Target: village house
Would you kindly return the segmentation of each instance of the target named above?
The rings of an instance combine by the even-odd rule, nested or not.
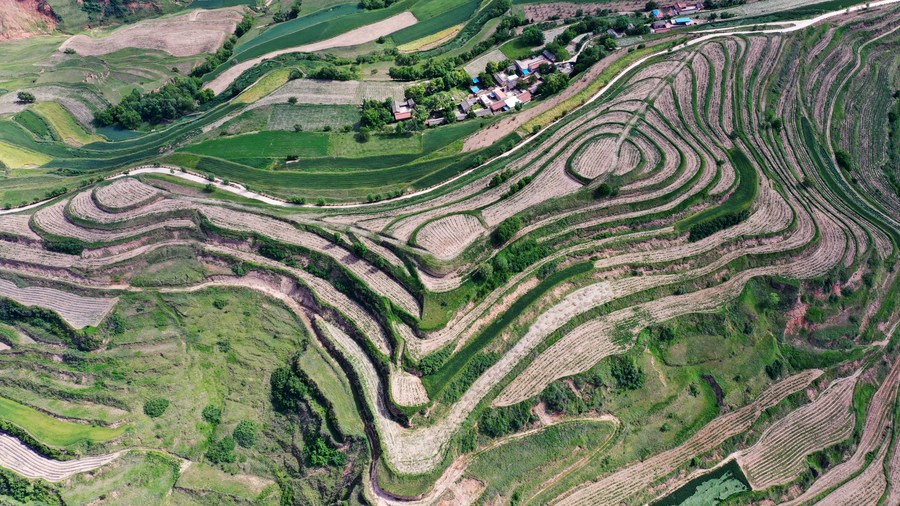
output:
[[[414,100],[411,98],[405,101],[397,102],[395,99],[392,104],[392,112],[396,121],[401,121],[411,119],[416,104]]]
[[[527,76],[535,72],[543,65],[551,65],[551,61],[543,54],[522,60],[515,60],[516,71],[523,76]]]
[[[670,30],[671,29],[665,21],[656,21],[651,24],[651,29],[653,33],[662,33]]]

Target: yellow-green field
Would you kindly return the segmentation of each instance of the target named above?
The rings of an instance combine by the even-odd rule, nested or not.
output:
[[[288,68],[282,68],[269,73],[238,96],[233,100],[237,103],[252,103],[267,95],[288,82],[289,75],[292,69]]]
[[[15,146],[4,141],[0,141],[0,161],[8,168],[14,169],[38,167],[51,161],[51,157],[31,150]]]
[[[72,115],[57,102],[48,101],[38,103],[33,106],[33,110],[44,118],[57,135],[61,139],[68,144],[75,146],[79,146],[104,140],[101,136],[87,132],[75,119]]]
[[[399,46],[396,48],[402,52],[410,52],[422,50],[439,42],[453,37],[463,28],[464,24],[458,24],[433,34]]]

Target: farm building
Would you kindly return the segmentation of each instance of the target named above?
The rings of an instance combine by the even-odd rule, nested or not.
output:
[[[498,72],[493,75],[493,77],[497,85],[501,86],[507,89],[512,89],[518,84],[519,76],[515,74],[508,74],[504,72]]]
[[[653,16],[657,18],[661,18],[662,16],[662,14],[660,10],[658,9],[654,9],[649,13]]]
[[[543,65],[550,65],[551,61],[542,54],[534,57],[523,60],[516,60],[515,65],[518,72],[524,76],[532,73],[539,69]]]
[[[681,17],[673,20],[673,21],[676,25],[683,26],[687,26],[692,24],[692,22],[691,18],[687,17]]]
[[[671,29],[665,21],[656,21],[651,24],[651,28],[654,33],[662,33]]]
[[[415,107],[415,101],[410,98],[405,101],[399,102],[395,100],[392,106],[392,112],[396,121],[406,120],[412,118],[412,111]]]
[[[672,8],[676,13],[672,15],[681,15],[689,13],[695,13],[703,10],[703,3],[686,3],[678,2],[673,5]]]

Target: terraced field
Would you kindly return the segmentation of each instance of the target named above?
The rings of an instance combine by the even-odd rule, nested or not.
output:
[[[316,175],[316,167],[274,171],[262,158],[299,154],[299,164],[351,151],[338,135],[296,130],[193,139],[237,114],[237,104],[220,105],[135,140],[59,147],[9,127],[22,144],[0,143],[0,160],[12,170],[77,159],[88,151],[112,168],[141,151],[148,159],[195,160],[195,173],[155,163],[108,180],[89,180],[35,205],[0,214],[0,401],[2,465],[63,497],[89,501],[112,494],[216,501],[306,504],[646,504],[673,494],[713,468],[736,464],[750,490],[728,492],[725,503],[875,504],[896,499],[900,440],[895,430],[900,382],[897,201],[892,185],[890,107],[897,107],[900,8],[890,1],[779,29],[767,27],[706,35],[636,60],[584,105],[514,143],[468,156],[450,149],[479,130],[462,124],[383,141],[399,153],[453,160],[452,170],[422,168],[420,175],[390,161],[364,175],[386,192],[401,176],[417,183],[398,199],[341,205],[291,203],[268,196],[257,185]],[[332,97],[275,74],[248,103],[277,92],[314,94],[305,103],[343,103],[366,92],[335,83]],[[334,187],[364,176],[335,168],[318,176]],[[432,17],[456,27],[470,1]],[[423,33],[393,26],[376,34],[421,41]],[[261,43],[242,52],[249,59],[267,46]]]

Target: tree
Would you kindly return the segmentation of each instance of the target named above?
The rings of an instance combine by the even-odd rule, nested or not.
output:
[[[293,97],[289,97],[288,102],[289,104],[293,105],[297,104],[298,100],[297,97],[291,96]]]
[[[659,9],[659,6],[658,2],[651,0],[646,3],[645,6],[644,10],[647,12],[654,10]]]
[[[202,416],[204,420],[213,425],[217,425],[221,422],[222,410],[217,406],[211,405],[207,405],[202,412]]]
[[[290,367],[280,367],[273,372],[270,380],[271,394],[273,405],[277,411],[287,411],[293,409],[299,399],[308,394],[308,386],[294,372]]]
[[[559,72],[555,72],[545,76],[543,81],[538,85],[537,93],[546,96],[552,95],[566,88],[568,84],[568,76]]]
[[[248,420],[243,420],[234,428],[233,435],[234,439],[238,445],[247,448],[252,447],[256,440],[258,430],[256,424]]]
[[[252,26],[253,18],[249,14],[245,14],[240,23],[236,27],[234,32],[235,36],[240,37],[249,31]]]
[[[143,410],[146,415],[152,418],[156,418],[162,416],[168,407],[169,405],[169,400],[160,397],[152,398],[144,402]]]
[[[530,47],[534,47],[542,45],[545,41],[545,37],[543,31],[536,27],[532,26],[525,28],[520,37],[523,43]]]
[[[25,91],[21,91],[17,93],[17,98],[19,102],[24,103],[34,103],[36,99],[32,93]]]

